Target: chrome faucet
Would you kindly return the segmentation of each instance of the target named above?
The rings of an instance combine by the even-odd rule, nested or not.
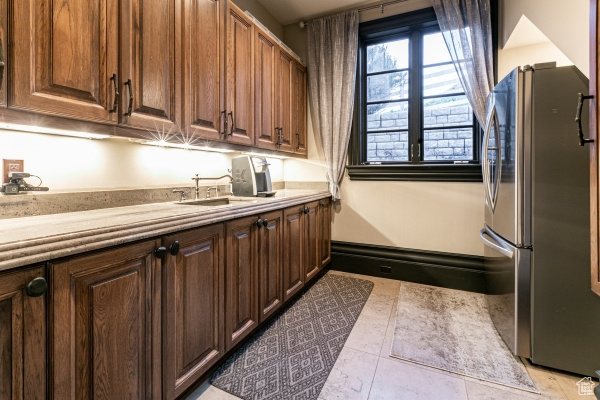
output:
[[[173,193],[180,193],[180,202],[184,201],[186,199],[186,195],[184,191],[185,190],[179,189],[173,189]]]
[[[199,177],[199,174],[195,174],[195,176],[196,177],[190,178],[195,181],[195,188],[194,186],[195,194],[195,200],[199,200],[200,198],[199,180],[203,179]]]
[[[209,199],[210,199],[210,192],[213,188],[215,191],[215,197],[218,198],[218,194],[219,190],[217,186],[211,186],[213,187],[208,187],[206,193],[206,198]]]

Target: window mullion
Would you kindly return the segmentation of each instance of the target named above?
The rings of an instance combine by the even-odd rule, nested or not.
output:
[[[416,164],[420,163],[421,143],[422,118],[421,111],[422,106],[421,95],[422,82],[421,61],[422,57],[421,50],[421,33],[418,31],[413,31],[410,40],[410,70],[409,91],[410,95],[409,100],[409,154],[411,163]]]

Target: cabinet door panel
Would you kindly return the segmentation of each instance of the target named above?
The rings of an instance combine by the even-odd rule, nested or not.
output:
[[[279,48],[277,61],[277,96],[279,104],[275,111],[276,126],[280,128],[279,149],[283,151],[292,152],[294,149],[293,145],[292,128],[291,120],[292,120],[291,110],[292,104],[292,72],[293,58],[284,50]]]
[[[176,241],[180,243],[180,252],[175,256],[168,255],[165,263],[163,296],[166,313],[163,317],[163,361],[163,384],[164,398],[173,399],[185,391],[224,354],[223,331],[223,306],[224,284],[223,273],[224,247],[223,224],[218,224],[172,235],[163,239],[163,245],[168,247]]]
[[[225,2],[221,1],[194,0],[185,2],[182,19],[181,30],[178,34],[181,42],[181,52],[184,62],[182,66],[184,77],[181,92],[184,108],[182,129],[195,145],[202,139],[215,140],[223,139],[221,134],[225,116],[221,114],[225,107],[224,98],[224,6]]]
[[[50,264],[51,302],[51,351],[52,369],[51,386],[53,397],[63,399],[128,398],[135,399],[158,397],[160,393],[154,383],[159,375],[160,318],[158,318],[160,309],[160,287],[154,279],[158,274],[153,250],[159,245],[156,241],[149,241],[74,258],[66,261]]]
[[[309,211],[308,213],[303,215],[303,225],[304,253],[305,257],[304,268],[306,281],[312,278],[321,269],[321,260],[319,250],[319,240],[318,207],[320,207],[319,202],[317,201],[306,205]]]
[[[227,62],[227,78],[226,85],[228,134],[227,141],[247,145],[254,145],[253,128],[253,79],[254,75],[253,70],[254,30],[253,22],[235,5],[229,2],[228,6],[226,54]]]
[[[284,210],[283,249],[284,249],[283,266],[283,279],[284,301],[286,301],[290,298],[302,288],[305,282],[305,276],[303,268],[304,256],[303,251],[302,228],[303,206],[295,206]]]
[[[261,215],[261,219],[269,221],[266,226],[259,229],[259,256],[260,270],[259,280],[260,322],[264,321],[265,319],[279,309],[283,302],[282,277],[282,241],[283,237],[282,214],[281,210]]]
[[[176,122],[175,97],[175,19],[174,0],[133,0],[121,2],[121,69],[122,73],[120,85],[122,94],[121,109],[121,124],[146,129],[153,133],[158,132],[162,133],[172,131]],[[132,114],[128,115],[130,96],[129,87],[127,83],[130,78],[133,93]]]
[[[22,399],[29,400],[46,398],[46,329],[45,296],[35,297],[30,297],[25,294],[25,286],[33,279],[39,277],[44,277],[44,267],[34,267],[0,274],[0,399]]]
[[[13,86],[11,107],[73,118],[114,124],[118,121],[117,113],[111,112],[115,100],[113,74],[117,74],[118,42],[118,12],[116,0],[21,0],[14,2],[13,10],[14,44],[11,51]]]
[[[274,98],[275,82],[275,59],[277,47],[272,39],[258,27],[255,27],[256,31],[255,77],[255,145],[260,148],[275,149],[277,142],[277,136],[275,132],[274,117],[274,108],[277,103]]]
[[[225,269],[226,291],[225,307],[227,311],[226,324],[226,351],[234,346],[257,326],[259,317],[258,302],[258,273],[257,236],[256,217],[249,217],[239,219],[226,223],[226,265]]]
[[[306,109],[306,70],[302,65],[295,61],[293,62],[292,83],[292,128],[294,148],[296,153],[303,154],[307,154]]]
[[[320,201],[319,216],[319,251],[321,263],[321,267],[327,266],[331,259],[331,200],[328,198]]]
[[[8,72],[11,62],[9,56],[7,35],[8,31],[8,0],[0,0],[0,54],[4,57],[0,60],[4,62],[4,67],[0,76],[0,108],[7,108],[7,89],[6,91]]]

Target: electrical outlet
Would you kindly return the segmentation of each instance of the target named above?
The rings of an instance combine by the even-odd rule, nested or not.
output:
[[[391,267],[387,266],[380,265],[380,272],[384,274],[391,274]]]
[[[8,173],[11,172],[24,172],[24,160],[8,159],[3,159],[3,183],[7,183],[9,182]]]

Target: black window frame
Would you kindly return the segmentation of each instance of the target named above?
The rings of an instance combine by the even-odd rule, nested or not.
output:
[[[424,135],[422,101],[418,102],[418,110],[411,110],[413,118],[409,118],[408,133],[412,143],[418,143],[419,156],[411,157],[411,148],[408,149],[409,162],[386,162],[365,164],[367,157],[367,132],[366,115],[362,112],[366,105],[366,45],[398,39],[403,36],[411,38],[412,56],[409,60],[411,73],[409,85],[409,97],[421,91],[421,55],[422,51],[421,40],[423,35],[439,31],[439,25],[432,7],[411,12],[360,24],[359,29],[359,41],[357,67],[357,81],[352,129],[349,147],[347,171],[351,180],[370,180],[385,181],[389,180],[412,181],[481,182],[482,178],[480,159],[481,136],[480,132],[481,128],[473,115],[473,161],[466,163],[454,163],[450,161],[424,160],[424,147],[421,142]],[[492,20],[494,51],[494,66],[496,72],[497,30],[496,17],[492,14]],[[496,10],[496,2],[492,0],[492,10]],[[436,129],[453,129],[450,126]]]

